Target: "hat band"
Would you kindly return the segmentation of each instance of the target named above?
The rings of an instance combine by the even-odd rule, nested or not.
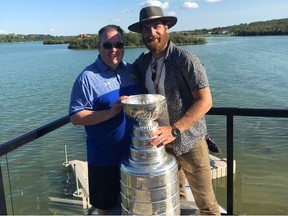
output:
[[[152,17],[145,18],[140,21],[141,22],[152,19],[161,18],[164,16],[150,16]]]

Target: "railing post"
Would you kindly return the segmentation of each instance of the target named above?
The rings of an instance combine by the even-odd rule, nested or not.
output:
[[[233,215],[233,201],[234,203],[233,196],[234,191],[233,182],[233,171],[234,167],[233,158],[233,128],[233,114],[228,114],[227,117],[227,214],[229,215]]]
[[[6,200],[5,198],[4,185],[2,173],[1,163],[0,165],[0,215],[7,215]]]

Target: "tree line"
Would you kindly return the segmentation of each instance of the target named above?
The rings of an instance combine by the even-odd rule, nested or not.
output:
[[[213,36],[217,35],[242,36],[267,36],[284,35],[288,35],[288,18],[284,18],[286,19],[277,19],[265,21],[253,22],[249,24],[245,23],[239,24],[240,25],[235,25],[223,27],[217,27],[210,29],[198,29],[191,31],[186,31],[194,35],[197,35],[202,34],[207,35],[209,34]]]
[[[68,47],[70,49],[95,49],[98,41],[98,34],[83,34],[76,36],[55,36],[40,34],[31,34],[27,35],[15,34],[2,34],[0,37],[0,43],[7,43],[24,42],[43,41],[43,45],[60,44],[69,44]],[[206,43],[205,37],[197,37],[193,35],[185,33],[179,32],[173,32],[169,34],[171,39],[175,44],[202,44]],[[144,46],[142,39],[140,34],[131,32],[127,32],[129,33],[124,33],[125,41],[125,47],[140,47]]]
[[[71,49],[96,49],[97,43],[99,39],[98,35],[87,35],[85,38],[81,37],[73,40],[69,43],[68,48]],[[175,33],[174,32],[170,34],[170,37],[173,42],[178,45],[183,45],[194,44],[194,45],[198,44],[202,44],[206,43],[206,41],[204,37],[197,37],[192,35],[188,35],[181,32]],[[144,47],[144,43],[143,43],[141,35],[137,33],[130,32],[128,33],[124,33],[125,41],[125,46],[130,48],[137,47]]]
[[[278,20],[272,20],[264,22],[256,22],[248,24],[241,24],[237,26],[233,26],[229,27],[231,32],[234,32],[235,35],[240,36],[253,36],[264,35],[262,36],[269,35],[288,35],[288,19],[280,19]]]
[[[224,27],[217,27],[209,29],[200,29],[184,31],[175,32],[171,32],[170,35],[171,40],[176,44],[182,45],[187,44],[201,44],[206,43],[205,37],[210,36],[255,36],[262,35],[260,36],[273,35],[288,35],[288,18],[283,19],[277,19],[265,21],[255,22],[248,24],[244,23],[237,25],[228,26]],[[27,35],[17,34],[0,34],[0,43],[28,42],[37,41],[43,41],[43,44],[69,44],[67,48],[74,49],[95,49],[98,38],[97,34],[82,35],[76,36],[56,36],[40,34],[31,34]],[[133,32],[129,32],[124,34],[126,39],[125,44],[128,47],[139,47],[143,46],[141,35]]]
[[[47,34],[48,35],[42,34],[31,34],[25,35],[21,34],[17,34],[11,33],[13,34],[0,34],[0,43],[9,43],[24,42],[43,41],[47,41],[47,43],[52,42],[54,43],[52,44],[64,44],[68,43],[72,40],[78,37],[76,36],[54,36]]]

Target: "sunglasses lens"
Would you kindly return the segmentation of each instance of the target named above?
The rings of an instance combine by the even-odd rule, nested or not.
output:
[[[115,48],[120,49],[122,49],[124,47],[124,43],[116,43],[115,46]]]
[[[124,47],[124,43],[116,43],[114,44],[106,42],[107,43],[104,43],[102,44],[104,49],[112,49],[112,47],[114,47],[118,49],[122,49]]]
[[[111,49],[112,47],[112,43],[103,43],[103,48],[106,49]]]

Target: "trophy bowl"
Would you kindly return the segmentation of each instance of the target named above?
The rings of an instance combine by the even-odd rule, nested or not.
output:
[[[152,125],[152,122],[160,117],[164,110],[166,100],[164,96],[157,94],[140,94],[138,95],[133,95],[128,97],[128,98],[121,101],[123,105],[123,109],[127,116],[131,117],[137,121],[139,125],[147,126]]]

